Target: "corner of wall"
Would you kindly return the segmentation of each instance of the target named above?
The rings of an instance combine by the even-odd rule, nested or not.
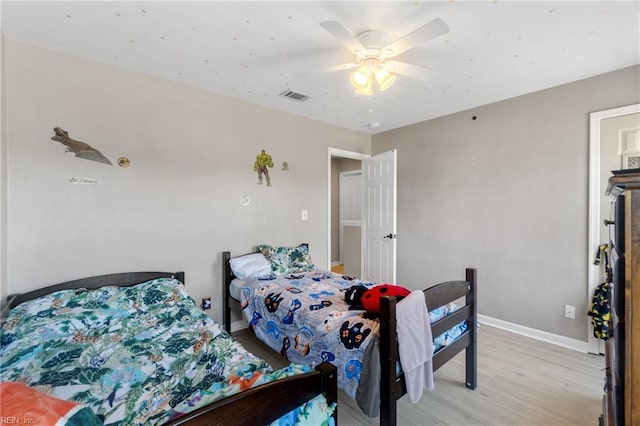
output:
[[[7,263],[7,247],[6,243],[7,237],[7,131],[6,108],[6,41],[4,35],[0,34],[0,74],[0,301],[4,300],[7,292],[7,275],[6,271]]]

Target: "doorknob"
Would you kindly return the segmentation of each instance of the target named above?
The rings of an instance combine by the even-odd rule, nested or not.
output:
[[[391,233],[383,237],[384,238],[392,239],[396,238],[396,235]]]

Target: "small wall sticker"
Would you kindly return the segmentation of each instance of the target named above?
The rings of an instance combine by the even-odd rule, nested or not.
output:
[[[69,180],[70,183],[75,184],[84,184],[95,185],[100,183],[99,179],[86,177],[86,178],[75,177],[71,177]]]

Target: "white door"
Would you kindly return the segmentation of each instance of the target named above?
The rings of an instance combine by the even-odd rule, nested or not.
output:
[[[396,283],[396,173],[397,153],[395,149],[387,152],[377,155],[363,161],[363,182],[364,186],[363,203],[362,236],[362,279],[378,283]]]

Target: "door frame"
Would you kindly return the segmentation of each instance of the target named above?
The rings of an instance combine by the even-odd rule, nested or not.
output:
[[[593,264],[597,247],[601,243],[600,228],[600,160],[601,136],[601,125],[603,120],[636,113],[640,113],[640,103],[590,113],[589,148],[589,212],[588,225],[589,223],[587,254],[588,276],[588,296],[587,306],[591,305],[593,292],[599,283],[600,277],[600,267]],[[587,317],[589,332],[587,346],[588,352],[597,354],[602,352],[600,345],[601,341],[593,336],[591,320]]]
[[[327,196],[327,204],[328,208],[327,213],[327,270],[331,271],[331,231],[332,193],[332,158],[344,158],[357,160],[361,161],[372,157],[370,154],[361,153],[332,147],[328,147],[328,163]]]

